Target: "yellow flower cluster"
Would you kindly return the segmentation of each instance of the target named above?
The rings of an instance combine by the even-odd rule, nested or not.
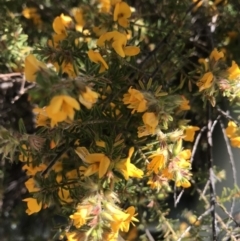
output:
[[[131,113],[134,114],[135,111],[140,112],[144,112],[142,118],[144,125],[145,126],[142,126],[138,127],[138,136],[139,138],[144,136],[156,134],[156,129],[158,125],[158,119],[156,115],[156,113],[152,112],[145,112],[147,110],[148,106],[147,105],[148,103],[144,96],[144,93],[143,93],[138,90],[134,89],[131,86],[128,91],[128,93],[124,94],[122,102],[126,105],[128,105],[128,109],[129,108],[133,109]]]
[[[110,202],[95,200],[92,197],[91,201],[87,200],[80,204],[78,204],[76,212],[69,216],[73,220],[73,224],[76,228],[80,228],[84,225],[92,225],[96,223],[98,219],[101,219],[104,224],[106,225],[105,230],[102,235],[103,240],[110,241],[114,241],[118,240],[119,233],[120,231],[125,232],[129,232],[130,223],[139,222],[136,217],[135,208],[132,206],[123,211],[114,204]],[[70,232],[72,233],[67,233],[68,240],[76,240],[72,238],[78,234],[74,232]],[[102,210],[101,206],[105,207]]]
[[[230,140],[231,144],[233,147],[237,147],[240,148],[240,129],[233,121],[229,121],[228,124],[228,126],[225,131],[226,131],[226,134]]]
[[[237,80],[235,79],[240,78],[240,71],[239,67],[234,60],[233,62],[232,60],[232,66],[230,68],[229,67],[227,71],[229,75],[229,80]]]
[[[134,151],[134,148],[130,148],[128,157],[117,161],[115,165],[109,165],[111,164],[111,160],[105,154],[101,153],[92,153],[91,155],[85,147],[77,147],[75,151],[76,153],[84,163],[88,166],[85,170],[84,172],[84,176],[90,176],[96,173],[98,173],[98,177],[101,178],[105,176],[106,176],[107,172],[110,172],[110,167],[121,173],[127,181],[130,177],[142,178],[143,176],[143,171],[139,169],[133,164],[130,162]]]
[[[21,153],[19,156],[19,161],[23,162],[24,164],[22,167],[23,170],[27,172],[26,173],[29,178],[25,183],[25,186],[27,190],[31,193],[34,192],[38,192],[40,189],[37,182],[35,181],[34,177],[36,174],[37,173],[43,171],[46,167],[46,165],[42,163],[38,165],[33,165],[33,160],[29,150],[27,149],[26,145],[23,145],[22,148],[24,151],[24,153]],[[38,202],[36,198],[27,198],[22,200],[25,202],[27,202],[28,210],[27,208],[26,212],[28,215],[39,212],[42,208],[42,202]]]
[[[74,118],[74,109],[77,110],[81,109],[80,108],[80,106],[78,102],[73,98],[69,96],[65,95],[59,95],[52,98],[49,105],[47,106],[46,107],[46,112],[49,119],[50,117],[51,121],[51,127],[54,127],[57,123],[65,121],[69,118],[71,120],[75,119]]]
[[[42,109],[40,108],[35,108],[33,113],[37,114],[37,126],[47,126],[48,119],[52,120],[50,126],[53,127],[59,123],[68,120],[73,120],[75,111],[73,110],[80,110],[80,105],[75,99],[70,96],[63,94],[52,97],[49,105]],[[31,54],[26,57],[25,62],[25,76],[26,80],[32,82],[36,81],[37,73],[40,72],[47,72],[47,68],[45,64],[37,60],[32,54]],[[84,105],[87,109],[91,109],[93,105],[97,102],[98,94],[86,85],[84,90],[80,91],[79,96],[79,102]]]
[[[99,73],[103,72],[109,68],[108,65],[102,56],[100,52],[106,52],[103,50],[109,50],[113,49],[117,54],[123,58],[127,56],[133,56],[138,55],[140,51],[139,47],[133,46],[127,46],[127,35],[123,32],[115,30],[108,32],[106,28],[102,26],[93,27],[93,31],[99,38],[96,43],[100,51],[89,50],[88,56],[91,61],[95,63],[100,64],[100,68]],[[111,5],[114,6],[113,19],[116,22],[122,27],[127,28],[129,25],[129,19],[131,16],[131,10],[128,4],[124,2],[119,0],[120,1],[111,1]],[[104,11],[109,12],[110,8],[110,2],[106,1],[100,1],[104,7]]]
[[[148,174],[152,176],[148,182],[152,189],[160,189],[164,186],[168,186],[168,180],[174,180],[177,187],[187,188],[192,185],[189,183],[191,164],[189,160],[191,156],[191,152],[189,149],[185,150],[179,151],[175,155],[174,153],[170,154],[167,149],[159,150],[150,156],[149,157],[151,160],[147,166]]]
[[[214,49],[207,60],[203,59],[199,59],[199,63],[201,63],[203,67],[203,73],[202,77],[198,80],[196,84],[199,88],[199,92],[207,91],[210,101],[213,96],[215,99],[217,93],[216,89],[219,88],[224,96],[228,96],[230,100],[234,99],[238,94],[238,82],[240,79],[240,71],[239,67],[235,61],[232,61],[232,66],[224,70],[225,62],[223,66],[224,59],[225,61],[223,52]],[[214,105],[215,100],[210,102]]]
[[[65,16],[64,14],[60,14],[62,15],[56,17],[53,22],[52,26],[55,33],[52,35],[52,39],[47,41],[49,46],[54,48],[59,49],[59,46],[60,42],[67,38],[68,34],[66,29],[70,29],[73,25],[74,24],[72,18],[69,16]],[[58,64],[60,63],[54,62],[53,63],[53,64],[58,72],[65,73],[70,77],[73,78],[77,76],[77,74],[75,71],[71,58],[67,58],[69,59],[65,59],[61,60],[61,65]]]
[[[204,90],[208,89],[213,85],[214,81],[214,76],[212,72],[213,70],[212,71],[213,66],[215,66],[218,61],[224,57],[224,55],[222,52],[218,52],[217,49],[214,49],[211,53],[209,58],[209,62],[208,62],[204,59],[200,59],[199,61],[202,65],[203,63],[205,73],[204,74],[197,83],[200,92]]]
[[[125,77],[118,83],[114,81],[112,73],[119,68],[116,74],[124,72],[125,63],[130,57],[138,55],[141,48],[129,44],[130,35],[128,31],[132,14],[130,6],[126,2],[119,0],[97,0],[93,5],[97,6],[99,16],[105,16],[97,20],[100,25],[92,29],[91,16],[85,9],[88,5],[73,9],[71,13],[72,17],[62,14],[54,19],[52,26],[54,33],[48,43],[47,49],[50,53],[47,58],[54,71],[31,55],[27,56],[25,60],[25,77],[27,81],[36,82],[36,87],[44,91],[34,92],[32,100],[44,108],[36,107],[33,111],[37,115],[36,126],[43,127],[44,145],[44,163],[39,163],[42,153],[35,148],[31,155],[26,148],[27,157],[22,153],[19,158],[24,162],[23,168],[29,177],[25,185],[28,191],[34,194],[33,198],[24,199],[28,207],[26,212],[30,215],[38,212],[42,209],[54,204],[72,209],[69,219],[71,224],[66,232],[67,241],[86,240],[96,238],[108,241],[116,241],[121,239],[121,232],[129,232],[130,224],[138,221],[135,207],[131,206],[124,210],[118,191],[128,185],[138,181],[147,177],[150,188],[160,190],[164,185],[170,189],[169,182],[174,181],[176,187],[190,187],[191,151],[182,147],[182,140],[193,142],[195,133],[200,129],[196,126],[187,126],[167,134],[162,133],[160,128],[167,128],[164,121],[168,124],[172,119],[171,112],[176,111],[180,112],[190,110],[189,102],[184,95],[176,95],[172,98],[168,92],[161,92],[162,87],[149,81],[145,86],[145,79],[140,83],[141,89],[134,85],[134,81],[125,84]],[[214,70],[219,61],[223,60],[223,54],[215,49],[211,54],[208,62],[203,59],[204,70],[201,78],[197,83],[200,92],[211,88],[217,80]],[[136,140],[131,136],[132,132],[127,130],[130,111],[132,115],[130,122],[136,119],[137,135]],[[99,65],[99,75],[90,76],[93,72],[88,65],[84,66],[84,59],[87,56],[94,66]],[[86,25],[90,33],[88,45],[81,46],[81,39]],[[228,71],[230,78],[236,78],[239,70],[234,62],[232,67]],[[43,93],[47,100],[40,100],[39,95],[34,96],[35,93]],[[48,165],[51,161],[52,156],[58,158],[52,167]],[[47,189],[54,193],[50,198],[44,196]],[[83,56],[78,57],[74,52],[77,48]],[[38,181],[38,177],[49,179],[45,182]],[[177,120],[170,128],[178,128]],[[128,91],[122,95],[122,91],[127,85]],[[62,78],[61,73],[67,74],[69,78]],[[93,107],[100,98],[99,104],[94,109]],[[80,67],[84,70],[78,75]],[[104,24],[104,19],[110,20]],[[144,141],[149,140],[150,145]],[[137,141],[141,143],[140,148]],[[169,94],[168,98],[163,98]]]
[[[35,108],[33,113],[37,114],[36,123],[37,126],[47,126],[48,120],[51,119],[50,126],[53,127],[59,123],[65,121],[69,121],[67,120],[73,121],[75,112],[74,110],[80,110],[80,106],[78,102],[72,97],[67,95],[57,95],[52,98],[48,106],[44,107],[43,109],[41,108]],[[81,92],[79,95],[79,102],[84,105],[87,109],[91,109],[93,105],[97,102],[98,97],[97,93],[91,90],[91,88],[87,87],[86,88],[85,92]]]

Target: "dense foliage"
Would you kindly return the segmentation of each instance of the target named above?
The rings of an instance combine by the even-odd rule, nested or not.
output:
[[[2,103],[11,103],[10,107],[0,106],[4,117],[0,129],[0,141],[2,158],[0,176],[0,201],[1,221],[0,234],[4,240],[66,240],[70,241],[165,240],[213,240],[237,240],[239,225],[234,207],[239,196],[237,174],[231,148],[240,148],[240,129],[238,118],[233,118],[228,110],[238,111],[240,92],[239,8],[238,0],[230,2],[226,0],[136,1],[109,0],[77,1],[10,1],[2,1],[0,35],[0,73]],[[235,189],[225,189],[221,196],[217,196],[215,184],[224,177],[223,171],[214,166],[213,153],[213,133],[218,124],[222,130],[222,137],[227,147]],[[26,103],[22,106],[24,113],[5,112],[20,102]],[[6,89],[17,89],[10,98]],[[231,201],[231,207],[228,211],[224,203]],[[177,214],[174,219],[171,210],[175,207]],[[224,217],[219,215],[218,208],[223,209]],[[188,205],[196,199],[196,207]],[[185,209],[176,209],[180,205]]]

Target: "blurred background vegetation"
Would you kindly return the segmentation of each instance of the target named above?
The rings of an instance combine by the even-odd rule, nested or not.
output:
[[[233,59],[240,65],[240,0],[192,0],[171,1],[159,0],[127,0],[128,4],[136,9],[134,13],[144,20],[133,23],[131,28],[137,28],[143,32],[145,36],[141,46],[141,53],[146,59],[137,66],[150,78],[159,78],[163,80],[163,85],[171,88],[171,83],[180,83],[181,76],[190,75],[199,58],[208,56],[213,47],[217,47],[226,54],[227,61]],[[71,9],[80,5],[98,5],[101,0],[38,0],[34,1],[18,0],[0,0],[0,114],[0,125],[14,130],[18,130],[18,120],[22,118],[29,133],[34,133],[34,126],[32,108],[28,101],[28,96],[21,91],[24,84],[22,75],[24,59],[28,52],[41,46],[46,47],[46,42],[52,33],[52,22],[54,18],[62,13],[71,16]],[[0,160],[0,241],[35,241],[54,240],[53,236],[57,231],[57,227],[61,227],[62,218],[54,214],[53,210],[49,209],[41,211],[38,215],[27,216],[25,212],[25,205],[21,200],[27,196],[27,192],[24,186],[26,179],[25,173],[21,170],[21,163],[11,163],[4,159]],[[192,210],[196,209],[194,188],[186,190],[177,209],[172,209],[170,216],[178,219],[187,216],[181,211],[187,208]],[[206,169],[205,152],[199,151],[193,167],[194,176],[204,178],[204,169]],[[187,117],[197,125],[204,118],[199,111],[202,107],[202,103],[199,103],[199,107],[193,110],[193,115]],[[166,209],[173,206],[172,202],[173,198],[162,196],[163,203],[168,203]],[[155,240],[165,240],[161,233],[156,233]],[[98,16],[93,16],[94,21],[98,21]],[[91,23],[86,23],[85,29],[89,27]],[[224,109],[228,108],[227,104],[223,103]]]

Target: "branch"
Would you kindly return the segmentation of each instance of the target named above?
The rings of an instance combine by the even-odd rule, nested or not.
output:
[[[213,162],[213,150],[212,131],[212,125],[213,127],[212,118],[212,108],[210,104],[209,103],[207,108],[208,112],[208,116],[207,133],[207,139],[208,147],[207,149],[208,159],[209,179],[210,183],[209,187],[210,191],[210,202],[211,206],[212,226],[212,235],[213,241],[217,241],[217,236],[216,217],[215,209],[216,207],[216,198],[215,183],[214,179]]]
[[[240,126],[239,122],[231,116],[230,116],[228,112],[224,112],[221,108],[217,106],[217,111],[224,117],[229,120],[234,122],[238,127]]]
[[[147,238],[148,236],[149,241],[155,241],[150,232],[149,229],[146,228],[145,231]]]
[[[207,128],[205,125],[204,127],[202,127],[196,138],[192,149],[192,153],[190,161],[192,164],[197,148],[202,135],[205,131]]]

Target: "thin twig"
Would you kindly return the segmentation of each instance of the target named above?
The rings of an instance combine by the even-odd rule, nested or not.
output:
[[[184,192],[184,190],[183,188],[179,195],[175,198],[174,207],[177,207],[177,205],[180,201],[181,198]]]
[[[149,229],[146,228],[145,231],[147,238],[148,236],[149,241],[155,241],[150,232]]]
[[[212,125],[211,132],[213,133],[214,130],[216,125],[220,119],[221,117],[221,115],[218,115],[216,119],[214,121]]]
[[[202,193],[203,193],[204,196],[205,194],[206,193],[210,183],[209,179],[206,183]]]
[[[235,220],[231,214],[232,213],[229,213],[225,207],[221,204],[218,202],[217,203],[217,204],[229,218],[230,219],[238,226],[236,227],[240,227],[240,223],[239,223]]]
[[[229,161],[231,166],[233,177],[233,181],[235,188],[237,185],[237,176],[235,162],[232,151],[228,138],[226,134],[224,126],[221,120],[220,121],[220,125],[223,135],[229,157]],[[233,197],[232,200],[230,212],[231,216],[233,214],[235,203],[235,197]]]
[[[221,108],[217,106],[217,111],[224,117],[229,120],[234,122],[237,126],[240,126],[239,122],[231,116],[230,116],[228,112],[224,112]]]
[[[213,150],[212,131],[212,124],[213,126],[212,119],[212,108],[210,104],[209,103],[207,108],[208,112],[208,116],[207,133],[207,137],[208,149],[207,147],[208,161],[209,176],[210,186],[209,184],[210,196],[211,211],[212,221],[212,239],[213,241],[217,241],[217,236],[216,217],[216,209],[215,211],[216,205],[216,198],[215,183],[214,179],[213,162]]]
[[[202,127],[196,138],[192,149],[192,153],[190,161],[192,163],[194,159],[195,154],[200,140],[202,135],[205,131],[207,128],[205,125],[204,127]]]

